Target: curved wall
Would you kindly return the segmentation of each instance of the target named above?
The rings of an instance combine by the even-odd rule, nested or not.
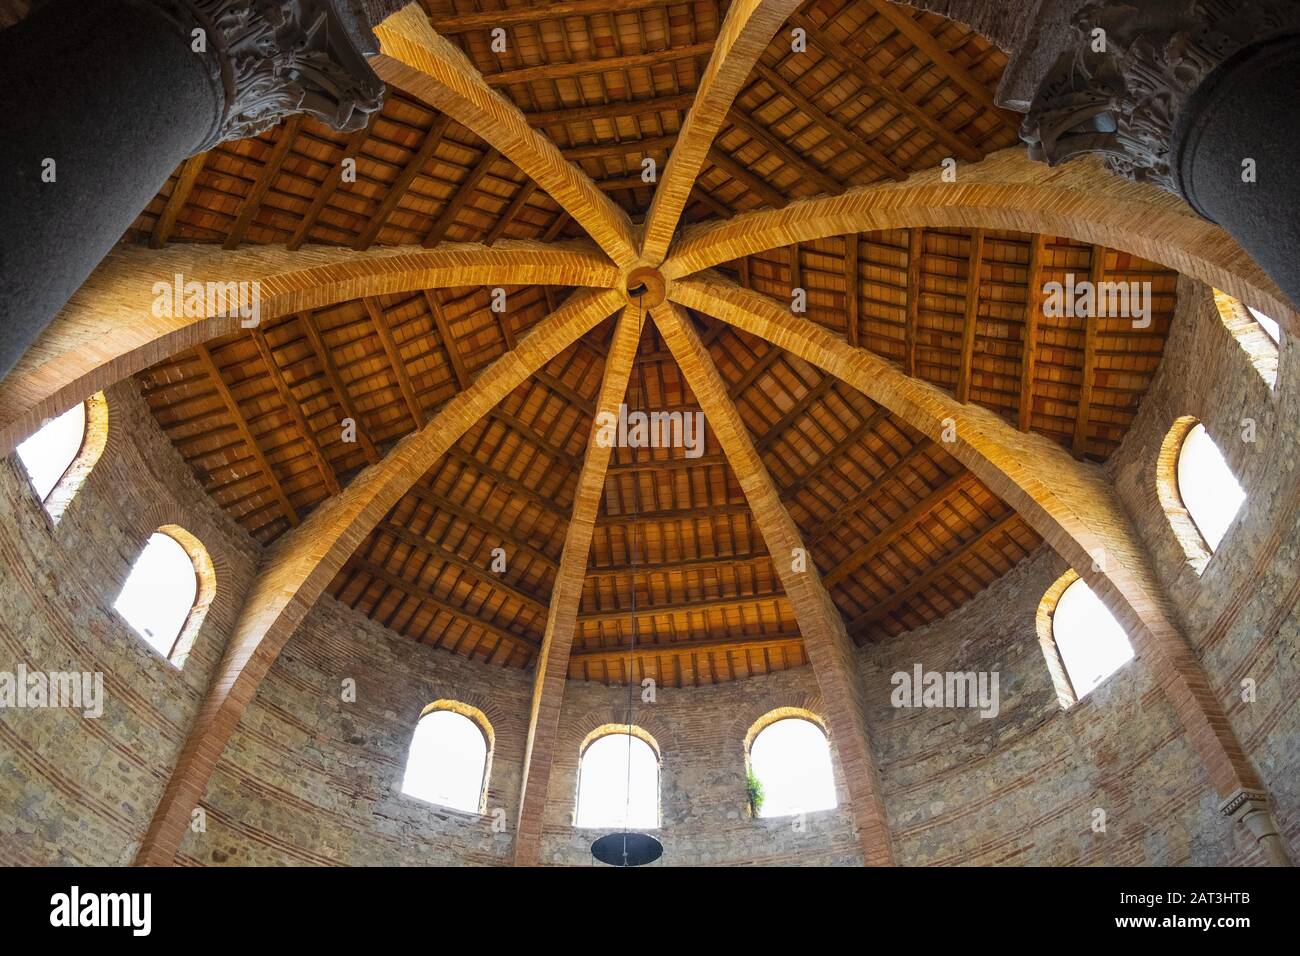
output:
[[[57,527],[49,524],[12,459],[0,471],[0,671],[24,659],[29,667],[101,669],[109,689],[105,716],[94,722],[71,712],[0,710],[0,863],[129,863],[216,661],[260,551],[205,498],[128,384],[110,392],[110,446]],[[1257,863],[1241,829],[1221,817],[1204,772],[1142,659],[1134,660],[1077,706],[1061,711],[1034,628],[1038,601],[1065,565],[1044,548],[948,618],[859,653],[884,796],[900,863],[1155,864]],[[233,737],[202,801],[207,827],[186,835],[179,861],[188,864],[507,863],[516,813],[532,677],[414,644],[325,597],[285,648]],[[1300,420],[1290,349],[1283,357],[1278,393],[1269,391],[1213,309],[1207,289],[1185,281],[1178,316],[1160,373],[1127,440],[1108,466],[1239,735],[1277,802],[1277,813],[1295,855],[1300,856],[1300,706],[1296,701],[1300,534],[1300,435],[1283,436],[1283,423]],[[711,687],[658,690],[655,703],[637,703],[637,720],[663,748],[662,805],[666,861],[681,864],[860,863],[861,855],[842,810],[810,815],[800,830],[791,819],[751,821],[744,810],[744,735],[754,720],[775,706],[819,707],[815,678],[808,668]],[[131,634],[109,609],[135,554],[153,528],[173,520],[199,535],[217,563],[218,594],[185,670],[178,673]],[[1155,495],[1155,459],[1168,424],[1184,413],[1203,418],[1250,493],[1249,507],[1201,576],[1188,566]],[[409,737],[423,707],[438,697],[465,700],[487,713],[497,737],[485,815],[445,811],[398,793]],[[622,690],[574,682],[567,689],[543,838],[544,861],[586,866],[591,833],[571,828],[579,743],[593,727],[622,719]],[[988,720],[969,710],[894,708],[890,676],[919,664],[928,670],[999,671],[1000,711]],[[1245,417],[1256,418],[1255,443],[1227,440]],[[1255,680],[1255,703],[1240,700],[1241,682]],[[347,678],[356,680],[356,701],[343,699]],[[1106,832],[1094,831],[1097,808],[1106,811]]]

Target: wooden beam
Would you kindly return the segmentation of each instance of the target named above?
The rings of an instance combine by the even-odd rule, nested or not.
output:
[[[860,343],[860,312],[859,236],[855,233],[846,235],[843,240],[845,249],[844,266],[846,338],[851,347],[858,347]]]
[[[791,556],[807,553],[797,527],[786,510],[733,401],[727,397],[725,383],[682,307],[672,304],[654,311],[655,321],[704,412],[749,501],[755,523],[774,558],[774,565],[804,638],[805,651],[812,665],[850,798],[853,824],[868,865],[887,865],[893,862],[892,842],[870,745],[865,715],[866,705],[853,644],[813,562],[796,565]]]
[[[458,446],[453,446],[445,453],[448,459],[456,461],[511,493],[558,517],[567,518],[569,511],[548,496],[541,494],[524,483],[484,463]]]
[[[344,415],[355,423],[357,439],[361,446],[368,462],[372,464],[378,461],[380,456],[364,425],[364,421],[350,395],[323,337],[315,317],[310,311],[301,313],[299,317],[304,330],[305,336],[324,375],[333,390]]]
[[[783,139],[779,137],[738,107],[733,107],[728,114],[728,121],[736,128],[774,154],[784,163],[797,171],[801,177],[817,185],[823,193],[837,195],[844,191],[844,186],[799,153]]]
[[[638,259],[636,236],[627,213],[601,192],[581,169],[567,161],[550,138],[532,128],[517,106],[491,86],[520,81],[520,76],[534,70],[549,81],[560,77],[556,67],[550,65],[502,74],[485,80],[457,47],[434,31],[419,5],[413,3],[376,26],[381,52],[368,60],[382,80],[448,115],[477,134],[535,182],[584,228],[621,269],[630,268]],[[595,69],[618,68],[612,61],[605,61]],[[663,58],[663,54],[647,54],[657,65]]]
[[[809,543],[816,545],[823,541],[848,519],[857,514],[867,505],[891,482],[897,479],[904,469],[913,465],[917,459],[927,454],[934,446],[930,439],[922,438],[900,455],[875,478],[835,509],[831,516],[816,525],[808,535]]]
[[[426,248],[430,248],[443,241],[447,232],[491,168],[500,159],[500,153],[491,147],[482,156],[463,181],[459,183],[454,194],[442,210],[430,231],[421,244]]]
[[[574,17],[602,17],[610,14],[633,12],[677,5],[681,0],[563,0],[533,6],[478,12],[448,14],[432,19],[433,27],[441,34],[452,35],[496,28],[531,24]]]
[[[223,245],[228,251],[237,248],[251,225],[274,179],[278,175],[296,137],[301,124],[301,114],[295,114],[285,121],[269,157],[262,167],[254,184],[242,203],[239,213]]]
[[[1028,431],[1032,425],[1033,405],[1033,391],[1036,373],[1038,330],[1043,311],[1043,278],[1048,254],[1046,237],[1040,234],[1031,237],[1028,270],[1028,281],[1024,323],[1022,332],[1020,382],[1017,422],[1019,430]]]
[[[450,121],[449,117],[443,115],[435,118],[419,146],[385,193],[378,209],[371,217],[366,227],[353,243],[353,248],[363,250],[372,245],[412,183],[424,170],[443,138]]]
[[[338,160],[327,173],[321,185],[315,189],[311,204],[286,245],[289,250],[298,250],[303,244],[331,199],[343,182],[343,162],[350,158],[356,160],[370,136],[370,125],[352,133],[345,142]]]
[[[982,158],[980,150],[946,127],[933,113],[932,109],[915,103],[864,58],[828,35],[803,14],[795,14],[790,19],[790,24],[804,29],[808,38],[835,60],[844,71],[846,76],[861,79],[865,87],[885,99],[900,113],[908,118],[919,128],[966,160],[976,162]]]
[[[783,206],[786,202],[785,195],[715,145],[707,153],[709,161],[728,175],[745,185],[751,191],[758,195],[768,206],[775,207]]]
[[[660,562],[639,562],[635,565],[629,564],[594,566],[589,566],[587,570],[587,579],[595,578],[627,576],[633,577],[645,574],[651,574],[724,568],[729,569],[748,567],[755,564],[769,564],[772,557],[765,551],[752,554],[713,556],[680,559]]]
[[[962,339],[956,394],[959,402],[969,403],[972,384],[974,355],[980,299],[982,263],[985,241],[985,230],[977,229],[971,234],[963,324]]]
[[[563,148],[561,153],[571,161],[625,156],[631,154],[643,157],[655,151],[671,150],[677,140],[676,133],[664,136],[648,137],[618,142],[595,143]],[[638,176],[632,177],[643,186],[647,185]]]
[[[991,113],[1003,126],[1014,132],[1019,132],[1019,120],[996,104],[994,87],[981,81],[968,69],[956,60],[938,41],[908,10],[886,0],[870,0],[872,7],[918,48],[920,52],[946,74],[976,102]]]
[[[418,429],[426,423],[426,414],[416,394],[398,345],[386,317],[378,304],[373,298],[365,297],[362,301],[393,372],[410,414]]]
[[[801,265],[799,254],[799,243],[793,243],[787,247],[788,265],[790,276],[790,287],[792,296],[794,289],[802,287]]]
[[[782,603],[787,599],[783,591],[725,597],[693,599],[654,605],[638,605],[635,612],[638,617],[718,611],[747,607],[756,604]],[[633,609],[629,606],[623,608],[599,609],[579,612],[578,619],[580,623],[589,624],[627,620],[633,615]]]
[[[264,558],[260,572],[247,591],[246,601],[190,730],[143,841],[136,862],[145,865],[171,864],[188,828],[193,808],[201,797],[227,743],[288,638],[345,563],[355,547],[468,429],[534,372],[625,304],[623,292],[579,291],[526,335],[515,350],[496,361],[470,388],[446,401],[429,425],[396,444],[381,462],[358,475],[344,490],[314,510],[301,526],[279,540]]]
[[[695,93],[684,93],[646,99],[621,101],[604,104],[564,108],[526,113],[527,122],[534,127],[586,122],[596,119],[608,120],[617,118],[634,117],[665,112],[678,112],[689,109],[694,101]]]
[[[201,366],[211,380],[241,438],[248,447],[257,466],[263,474],[285,517],[291,526],[297,526],[300,520],[296,510],[288,498],[268,459],[266,458],[241,411],[237,401],[225,381],[208,347],[200,343],[195,350]]]
[[[307,419],[299,402],[292,392],[264,334],[260,328],[254,328],[252,334],[256,347],[282,403],[320,473],[328,493],[337,494],[340,490],[340,485],[332,465],[320,444],[313,428]]]
[[[737,0],[728,7],[715,43],[707,44],[711,57],[698,85],[695,100],[679,130],[678,140],[658,184],[645,220],[640,254],[651,266],[663,262],[706,157],[712,157],[714,140],[753,66],[789,15],[799,4],[800,0]]]
[[[538,645],[528,637],[481,619],[472,611],[434,596],[430,590],[416,581],[410,581],[382,565],[363,559],[354,557],[350,562],[352,567],[402,593],[419,603],[428,605],[445,614],[460,619],[482,630],[499,642],[506,642],[527,652],[530,660],[537,653]]]
[[[818,384],[809,390],[776,422],[772,425],[756,440],[755,445],[760,454],[766,452],[798,418],[802,416],[812,404],[824,398],[834,384],[834,378],[825,375]]]
[[[550,63],[513,69],[487,75],[482,78],[488,85],[495,88],[537,82],[543,82],[643,68],[656,67],[687,59],[694,59],[709,56],[714,48],[713,42],[701,42],[662,50],[569,62]]]
[[[149,242],[150,248],[159,249],[166,244],[207,160],[208,153],[204,152],[190,157],[182,165],[175,184],[158,219],[155,224]]]
[[[1094,291],[1093,307],[1084,317],[1084,351],[1081,370],[1081,390],[1072,439],[1072,453],[1077,458],[1083,458],[1087,452],[1088,428],[1093,396],[1093,388],[1097,355],[1097,340],[1101,305],[1100,291],[1105,280],[1105,265],[1107,250],[1101,246],[1093,246],[1089,280]]]
[[[471,381],[470,376],[457,347],[442,305],[431,290],[423,290],[423,294],[438,331],[442,348],[452,369],[458,388],[462,390],[468,387]]]
[[[880,424],[889,418],[889,412],[883,408],[877,408],[857,425],[824,456],[797,480],[780,489],[780,495],[783,500],[791,499],[803,490],[810,482],[814,480],[839,457],[873,431]]]
[[[558,735],[561,710],[596,517],[605,491],[606,470],[613,448],[598,439],[598,423],[593,420],[586,459],[579,475],[572,514],[568,523],[560,565],[553,584],[544,638],[535,670],[516,831],[514,860],[517,865],[534,865],[539,862],[544,812]],[[597,405],[601,415],[616,415],[625,396],[642,330],[641,314],[626,309],[619,319],[606,360]]]
[[[923,288],[922,266],[924,251],[924,229],[916,228],[909,230],[909,246],[906,295],[907,299],[907,309],[905,321],[905,351],[904,368],[907,375],[915,378],[917,374],[917,346],[920,316],[920,304]]]
[[[706,507],[691,507],[679,509],[646,510],[616,514],[601,513],[596,522],[598,526],[623,526],[633,524],[668,523],[683,521],[710,520],[714,518],[749,514],[749,506],[744,501],[720,504],[711,504]]]
[[[637,658],[644,658],[698,653],[715,654],[746,653],[765,650],[790,650],[803,648],[803,636],[797,634],[757,635],[747,638],[720,638],[650,643],[638,643],[634,650]],[[626,660],[633,649],[630,644],[616,647],[588,647],[575,650],[571,653],[571,658],[584,664],[603,663],[614,663]]]
[[[517,602],[542,615],[546,614],[547,608],[545,599],[507,581],[503,576],[420,534],[387,520],[378,526],[377,531],[390,537],[434,559],[462,570],[484,585],[507,594]]]
[[[432,507],[453,517],[480,531],[490,532],[490,537],[499,540],[501,544],[507,546],[508,554],[516,552],[542,564],[554,572],[558,567],[557,561],[543,551],[514,536],[513,532],[486,518],[479,509],[471,509],[456,503],[421,484],[415,484],[409,493]]]
[[[500,239],[504,232],[516,218],[536,189],[536,184],[531,180],[526,180],[517,190],[512,200],[493,225],[484,240],[485,245],[492,246]],[[499,317],[505,313],[498,313]]]
[[[914,578],[901,590],[890,595],[850,622],[847,629],[854,636],[864,634],[868,626],[883,620],[897,608],[935,584],[951,572],[972,553],[985,545],[996,536],[1008,530],[1020,521],[1019,515],[1012,510],[986,528],[976,533],[966,542],[947,554],[918,577]]]
[[[755,74],[760,77],[804,114],[814,121],[851,150],[874,164],[886,175],[898,181],[906,180],[908,173],[862,135],[849,128],[821,109],[776,70],[759,61],[754,66]]]

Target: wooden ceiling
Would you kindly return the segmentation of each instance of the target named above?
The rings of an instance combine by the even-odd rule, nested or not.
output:
[[[1101,462],[1119,445],[1159,363],[1174,308],[1175,274],[1134,257],[1057,237],[962,229],[915,229],[837,237],[755,255],[726,267],[739,282],[788,303],[792,287],[808,289],[808,318],[934,383]],[[209,343],[137,376],[154,414],[212,498],[263,544],[272,542],[430,416],[571,293],[566,287],[509,287],[506,312],[491,312],[486,288],[441,289],[343,303]],[[709,318],[694,319],[852,635],[860,641],[884,638],[942,617],[1004,573],[1041,542],[1032,529],[941,447],[802,360]],[[506,667],[529,668],[538,652],[613,325],[609,320],[568,348],[479,422],[388,514],[329,587],[335,597],[407,637]],[[715,218],[929,169],[950,156],[972,161],[1015,142],[1015,120],[991,104],[1004,56],[956,24],[873,0],[811,0],[786,25],[807,31],[807,54],[791,55],[790,29],[779,31],[741,91],[693,191],[686,220]],[[469,129],[395,91],[366,131],[342,136],[308,120],[292,120],[254,140],[226,144],[181,166],[132,227],[126,241],[355,246],[581,237],[583,232],[546,193]],[[686,459],[681,449],[615,449],[592,542],[569,675],[616,683],[627,679],[634,599],[637,649],[632,675],[674,686],[721,682],[806,664],[798,626],[734,474],[710,436],[702,459]],[[663,169],[717,35],[726,3],[635,0],[498,5],[430,0],[424,5],[437,28],[633,217],[642,220],[655,188],[640,179],[644,156]],[[1029,288],[1071,272],[1152,282],[1156,308],[1149,329],[1124,321],[1045,317],[1029,303]],[[698,406],[651,319],[646,321],[626,403],[632,408],[690,410]],[[506,28],[507,52],[492,53],[490,29]],[[337,175],[343,157],[357,158],[355,183]],[[495,548],[505,549],[506,570],[493,570]],[[356,422],[356,441],[345,441],[344,419]]]

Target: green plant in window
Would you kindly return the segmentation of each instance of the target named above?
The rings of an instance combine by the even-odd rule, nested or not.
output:
[[[764,799],[764,792],[762,784],[751,769],[747,771],[746,789],[749,807],[752,816],[757,818],[760,814]]]

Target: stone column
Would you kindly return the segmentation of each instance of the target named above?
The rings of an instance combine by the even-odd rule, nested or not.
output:
[[[368,18],[405,5],[401,0],[324,0],[37,0],[29,17],[0,34],[0,107],[5,115],[0,143],[0,378],[9,371],[182,161],[225,140],[250,137],[295,113],[305,112],[340,130],[360,129],[381,105],[383,87],[364,58],[377,50]]]
[[[1103,155],[1112,171],[1134,180],[1151,182],[1186,199],[1200,214],[1225,228],[1300,308],[1300,183],[1293,153],[1300,88],[1300,4],[1292,0],[1100,0],[1043,0],[1043,7],[1072,6],[1072,38],[1039,81],[1021,132],[1033,156],[1055,165],[1087,152]]]
[[[1221,804],[1220,813],[1245,826],[1251,833],[1268,864],[1274,866],[1291,866],[1283,838],[1272,812],[1267,795],[1261,792],[1239,790]]]

